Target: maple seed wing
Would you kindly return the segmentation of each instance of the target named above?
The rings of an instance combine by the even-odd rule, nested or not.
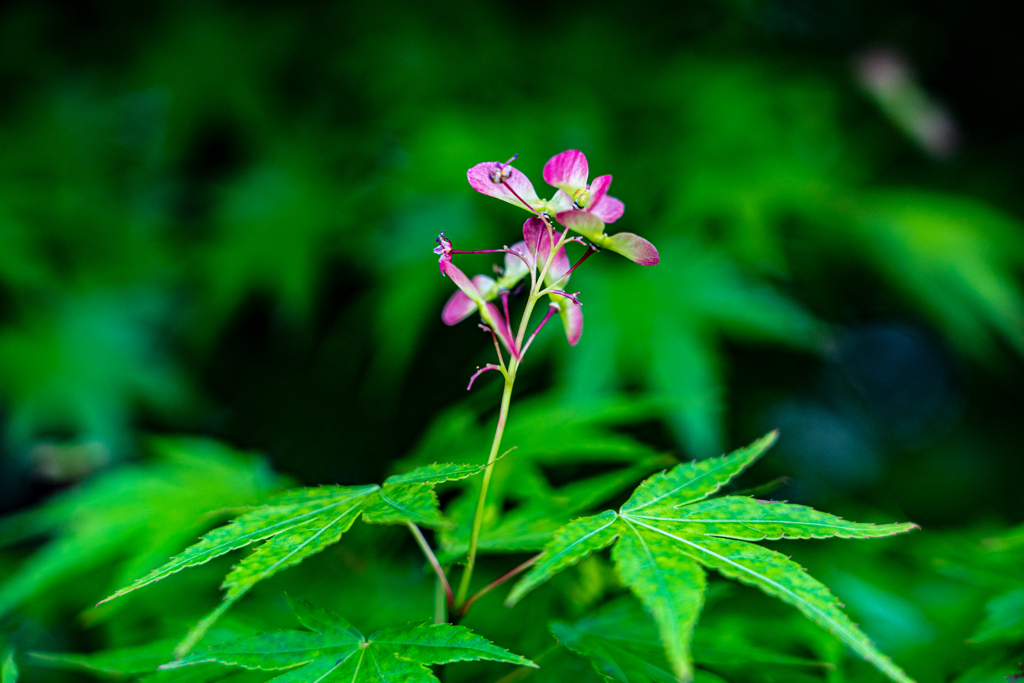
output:
[[[613,543],[620,532],[617,513],[610,510],[598,515],[574,520],[557,531],[553,539],[546,545],[542,556],[517,584],[506,599],[506,605],[511,606],[517,603],[522,597],[557,573],[575,564],[591,553],[602,549]]]
[[[714,493],[754,462],[776,442],[778,432],[773,431],[748,446],[721,457],[681,464],[666,472],[652,476],[638,487],[621,509],[622,514],[637,514],[640,510],[654,506],[662,507],[677,506],[703,499]]]
[[[667,538],[626,521],[619,540],[611,552],[620,578],[646,606],[658,624],[668,659],[679,681],[692,681],[694,674],[690,645],[695,627],[703,605],[706,580],[704,570],[692,559],[679,551],[678,544]]]
[[[804,506],[762,501],[744,497],[726,496],[703,501],[668,511],[665,519],[674,518],[686,526],[687,533],[703,534],[750,541],[790,539],[816,539],[832,537],[856,539],[878,538],[907,532],[919,528],[913,523],[871,524],[854,522]],[[660,521],[646,520],[658,527]]]

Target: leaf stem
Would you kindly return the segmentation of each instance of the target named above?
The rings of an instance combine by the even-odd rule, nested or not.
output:
[[[415,538],[422,551],[433,568],[443,586],[449,608],[453,605],[453,593],[444,571],[421,531],[415,523],[407,520],[407,525]]]
[[[511,578],[526,570],[538,561],[544,553],[540,553],[514,568],[475,593],[467,599],[459,611],[459,617],[465,616],[476,601]]]

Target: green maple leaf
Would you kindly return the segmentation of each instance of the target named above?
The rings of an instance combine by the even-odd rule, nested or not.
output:
[[[220,587],[225,590],[223,602],[192,629],[175,651],[180,655],[188,652],[226,611],[258,583],[338,542],[362,513],[366,522],[380,524],[420,523],[429,526],[443,526],[448,523],[440,513],[434,486],[442,482],[471,476],[482,470],[480,466],[452,465],[435,463],[388,479],[383,486],[371,485],[356,487],[330,486],[290,490],[271,497],[262,504],[227,524],[208,533],[178,556],[102,601],[108,601],[164,579],[184,569],[206,563],[227,553],[257,543],[261,544],[228,573]]]
[[[454,524],[442,516],[434,488],[436,484],[468,478],[482,471],[484,467],[479,465],[443,463],[434,463],[388,478],[374,500],[363,510],[364,522],[380,524],[403,524],[410,522],[436,528],[450,527]]]
[[[205,663],[216,663],[253,669],[288,671],[272,679],[278,683],[290,683],[304,681],[359,683],[367,682],[437,683],[428,666],[463,661],[487,660],[536,667],[531,661],[502,649],[463,627],[450,624],[422,624],[387,628],[366,637],[341,618],[303,602],[291,601],[297,617],[306,631],[295,630],[265,633],[220,644],[161,667],[170,669]]]
[[[544,554],[508,595],[507,604],[513,605],[535,587],[591,553],[614,544],[612,556],[621,579],[645,605],[658,624],[665,650],[677,679],[688,682],[694,677],[690,644],[703,603],[707,567],[793,605],[895,681],[908,683],[911,679],[878,650],[840,609],[832,593],[786,556],[747,541],[789,538],[874,538],[905,532],[917,527],[912,524],[859,524],[804,507],[731,496],[705,500],[760,457],[775,441],[777,434],[773,432],[747,447],[723,457],[680,465],[643,482],[618,512],[612,510],[573,521],[557,532]]]

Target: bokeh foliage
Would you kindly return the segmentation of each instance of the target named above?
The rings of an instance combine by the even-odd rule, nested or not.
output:
[[[717,1],[685,6],[551,8],[536,6],[183,3],[6,3],[0,14],[0,508],[12,511],[0,524],[0,659],[25,680],[64,676],[25,656],[25,650],[98,651],[177,639],[217,602],[218,564],[118,603],[91,608],[97,600],[166,560],[214,523],[284,482],[362,484],[415,464],[483,458],[496,394],[484,377],[467,400],[462,384],[489,349],[473,326],[444,329],[437,316],[449,289],[428,250],[440,229],[465,249],[514,242],[525,214],[473,194],[462,175],[473,163],[512,155],[540,188],[540,167],[555,151],[579,146],[628,207],[620,225],[657,243],[663,264],[640,270],[603,252],[574,274],[587,316],[583,342],[571,351],[549,330],[512,413],[509,444],[520,448],[499,462],[485,536],[516,532],[557,509],[568,518],[594,509],[677,458],[712,456],[776,425],[784,429],[778,455],[755,468],[745,486],[789,474],[791,484],[772,495],[869,519],[910,518],[925,532],[875,546],[815,542],[790,553],[836,590],[868,634],[918,680],[984,681],[1012,673],[1022,650],[1019,511],[1020,437],[1015,425],[1024,341],[1020,99],[1009,86],[1021,67],[1006,26],[949,6]],[[259,587],[208,636],[220,640],[292,626],[284,590],[341,614],[364,632],[430,616],[433,586],[402,529],[388,530],[382,546],[358,522],[341,545]],[[713,581],[693,651],[709,680],[875,680],[840,647],[749,590]],[[466,621],[476,632],[542,665],[534,680],[597,677],[576,644],[613,622],[646,619],[617,584],[607,557],[595,555],[508,614],[493,594]],[[880,41],[904,50],[920,64],[923,87],[946,101],[961,127],[958,154],[936,161],[904,134],[856,83],[851,57]],[[474,490],[456,482],[441,493],[463,527]],[[196,433],[266,454],[267,460],[198,439],[149,439],[153,433]],[[487,663],[446,670],[452,681],[504,676]],[[498,575],[521,559],[493,556],[480,575]],[[466,272],[490,272],[490,259],[466,256]],[[456,558],[464,528],[441,539]],[[525,635],[511,621],[538,625]]]

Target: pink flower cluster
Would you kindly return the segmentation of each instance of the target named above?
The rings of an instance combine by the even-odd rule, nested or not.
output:
[[[555,311],[560,314],[570,346],[579,343],[583,328],[582,305],[575,294],[564,291],[571,273],[586,259],[601,248],[616,252],[641,265],[649,266],[658,264],[659,256],[653,244],[636,234],[625,232],[606,235],[605,226],[621,218],[624,212],[624,203],[608,194],[612,175],[599,176],[589,183],[589,168],[585,155],[577,150],[568,150],[550,159],[544,167],[543,179],[556,190],[551,199],[541,199],[527,177],[511,165],[516,156],[506,162],[485,162],[473,166],[467,173],[469,183],[477,191],[523,208],[533,214],[523,225],[523,240],[507,248],[478,251],[456,251],[443,233],[437,238],[440,269],[460,288],[443,307],[442,318],[447,325],[454,325],[478,311],[485,326],[516,360],[520,359],[532,340]],[[508,297],[529,275],[532,295],[547,294],[550,300],[548,315],[528,340],[515,339],[508,313]],[[453,255],[461,253],[504,253],[504,266],[497,280],[484,274],[469,278],[452,263]],[[585,243],[583,238],[589,241],[585,254],[571,267],[564,245],[569,242]],[[565,229],[560,232],[554,228],[554,220]],[[568,237],[570,230],[583,237]],[[503,310],[493,302],[501,298]]]

